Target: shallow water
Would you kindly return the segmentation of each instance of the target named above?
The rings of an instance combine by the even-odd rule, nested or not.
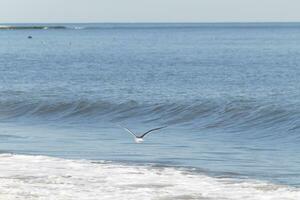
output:
[[[0,28],[0,151],[10,153],[52,156],[73,159],[104,160],[133,165],[155,164],[164,166],[196,168],[210,177],[226,175],[230,174],[231,178],[268,181],[272,184],[281,184],[296,187],[300,186],[300,151],[299,147],[300,113],[300,46],[300,24],[295,23],[271,24],[64,24],[52,29],[36,25],[32,28]],[[121,124],[139,133],[157,126],[169,126],[149,136],[144,144],[135,145],[131,137],[116,125]],[[33,38],[27,39],[30,34]]]

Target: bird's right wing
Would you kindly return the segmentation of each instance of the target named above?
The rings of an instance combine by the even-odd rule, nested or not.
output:
[[[127,128],[123,127],[119,125],[119,126],[129,133],[135,137],[137,137],[137,135],[135,134]]]
[[[146,132],[140,136],[142,138],[146,136],[148,134],[153,131],[159,130],[167,127],[168,126],[162,126],[164,127],[155,128],[150,130]]]

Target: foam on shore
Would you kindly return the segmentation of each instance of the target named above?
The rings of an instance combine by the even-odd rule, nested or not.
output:
[[[244,181],[225,178],[216,178],[201,174],[196,174],[183,170],[171,168],[144,166],[132,166],[117,164],[106,162],[95,162],[83,160],[71,160],[41,156],[28,156],[22,155],[0,154],[0,199],[10,200],[17,199],[29,200],[36,199],[75,200],[79,199],[83,200],[130,199],[142,199],[140,200],[160,199],[165,200],[178,199],[241,200],[296,200],[300,199],[300,190],[297,188],[272,184],[259,181]]]

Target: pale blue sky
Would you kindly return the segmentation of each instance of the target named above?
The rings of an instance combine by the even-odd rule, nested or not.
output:
[[[300,0],[0,0],[0,23],[25,22],[241,22],[286,21],[300,21]]]

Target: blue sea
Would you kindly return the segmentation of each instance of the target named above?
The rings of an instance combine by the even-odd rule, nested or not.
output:
[[[213,199],[217,200],[252,199],[300,199],[300,23],[229,23],[133,24],[2,24],[0,28],[0,199],[135,199]],[[141,145],[134,143],[133,137],[125,131],[119,125],[141,134],[150,129],[163,126],[168,127],[149,134]]]

